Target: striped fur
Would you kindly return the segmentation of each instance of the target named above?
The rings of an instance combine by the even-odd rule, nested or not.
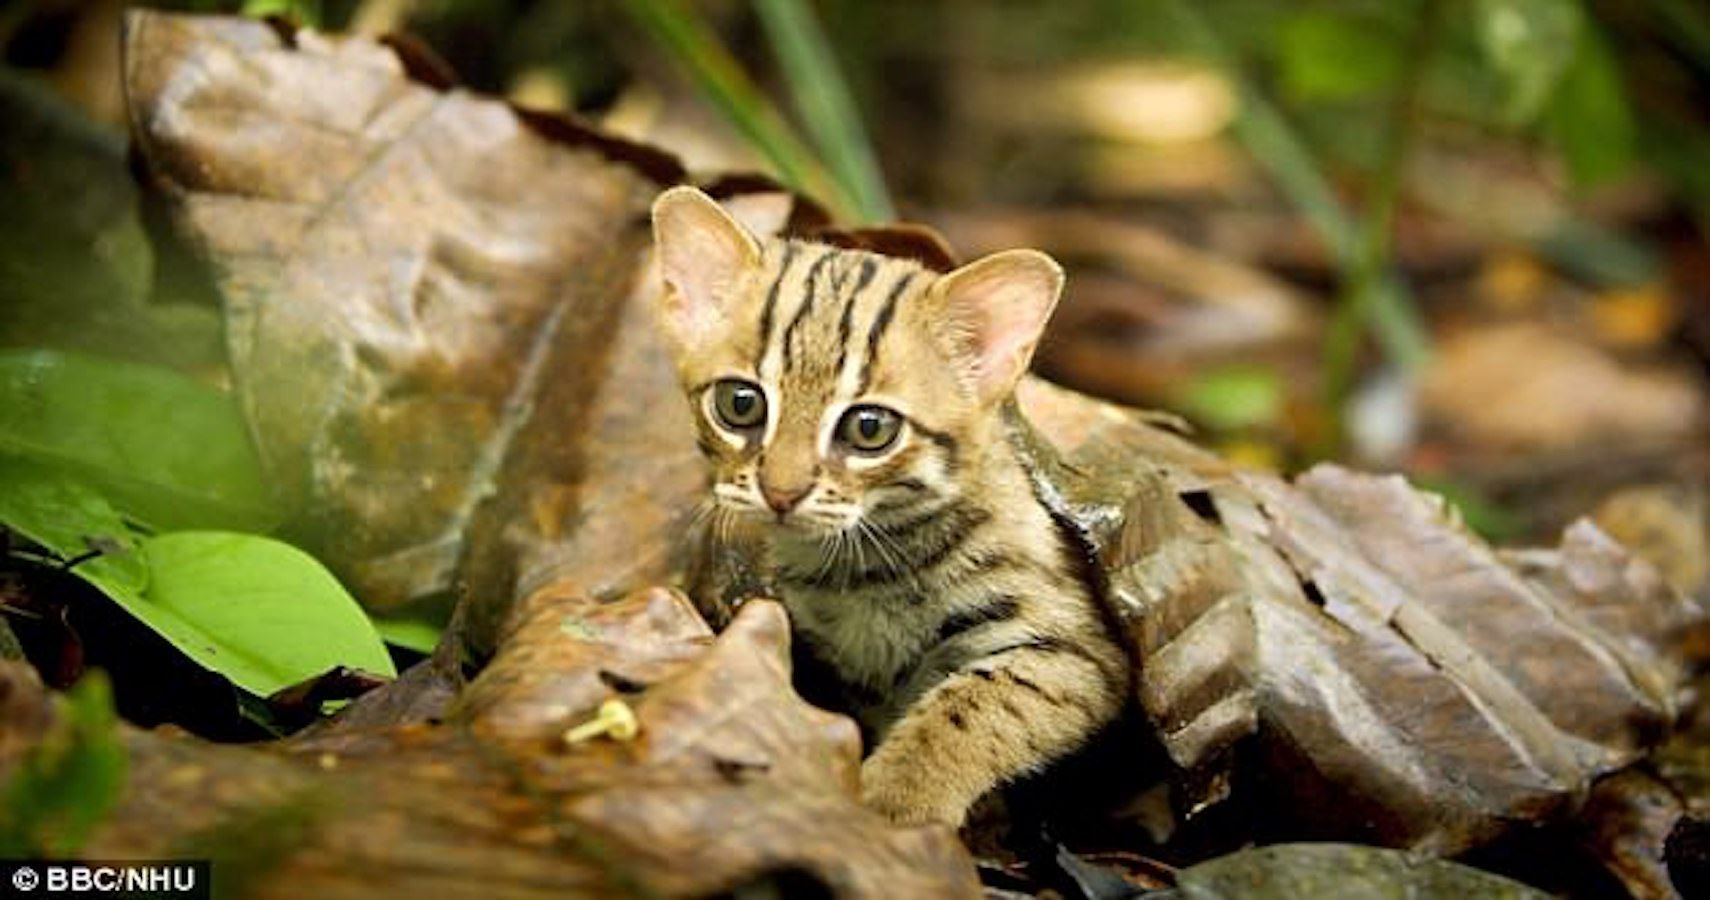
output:
[[[1014,250],[942,276],[912,262],[796,240],[758,241],[694,189],[678,188],[660,197],[654,223],[667,290],[660,319],[698,417],[699,442],[714,471],[711,513],[719,528],[758,532],[768,544],[774,584],[801,640],[843,680],[865,727],[879,741],[862,768],[864,799],[900,822],[959,822],[981,794],[1071,752],[1118,713],[1128,684],[1128,660],[1107,632],[1093,588],[1078,570],[1072,538],[1055,524],[1014,451],[1003,411],[1057,293],[1061,275],[1043,254]],[[901,416],[899,435],[880,452],[860,452],[840,438],[839,423],[848,409],[877,405]],[[763,424],[733,429],[721,416],[714,393],[733,380],[759,388],[767,406]]]

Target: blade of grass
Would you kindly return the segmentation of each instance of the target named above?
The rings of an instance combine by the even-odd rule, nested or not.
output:
[[[858,215],[866,222],[880,222],[894,218],[894,211],[860,117],[828,43],[810,7],[802,0],[760,0],[755,9],[782,66],[795,108],[841,186],[854,200]]]
[[[711,27],[695,12],[691,4],[674,0],[624,0],[622,7],[689,75],[697,88],[776,169],[776,174],[787,186],[824,201],[843,217],[858,215],[859,204],[841,190],[741,66],[720,41]]]
[[[1191,50],[1216,66],[1236,89],[1241,107],[1234,126],[1237,137],[1330,248],[1346,280],[1352,282],[1361,264],[1362,231],[1341,203],[1303,141],[1284,116],[1242,72],[1236,58],[1199,9],[1185,0],[1161,0],[1161,9],[1172,18],[1179,32],[1188,40]],[[1370,324],[1387,357],[1405,369],[1418,366],[1429,353],[1429,340],[1404,285],[1387,271],[1387,256],[1376,276],[1362,283],[1363,312],[1369,312]]]

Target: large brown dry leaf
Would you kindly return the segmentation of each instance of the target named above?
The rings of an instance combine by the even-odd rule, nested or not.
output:
[[[1572,527],[1558,549],[1505,559],[1463,528],[1436,498],[1414,491],[1401,478],[1366,476],[1323,465],[1290,484],[1250,472],[1196,491],[1171,472],[1130,504],[1122,532],[1105,544],[1116,602],[1147,662],[1140,677],[1141,698],[1178,766],[1197,779],[1200,803],[1221,798],[1232,750],[1254,740],[1265,773],[1251,778],[1261,802],[1292,828],[1451,852],[1494,836],[1510,823],[1568,811],[1597,776],[1632,762],[1672,724],[1682,674],[1681,643],[1702,615],[1645,566],[1587,523]]]
[[[501,102],[410,74],[414,58],[368,40],[332,38],[249,20],[132,12],[125,33],[125,86],[136,143],[157,186],[174,198],[181,224],[212,260],[225,306],[232,370],[263,459],[296,517],[296,534],[333,565],[371,606],[384,607],[446,590],[458,579],[476,596],[509,598],[519,568],[546,582],[553,564],[585,550],[570,534],[594,522],[597,552],[612,579],[643,584],[665,571],[664,544],[649,537],[686,508],[700,476],[681,401],[652,341],[643,305],[631,301],[646,259],[645,210],[662,183],[682,175],[669,156],[592,134],[570,122],[519,113]],[[487,648],[501,613],[476,609],[475,644]],[[623,566],[611,566],[611,546],[629,547]]]
[[[860,742],[853,722],[806,705],[790,688],[787,622],[776,604],[753,603],[715,640],[680,593],[655,588],[601,603],[559,583],[528,598],[498,657],[464,696],[448,723],[348,732],[270,749],[225,747],[126,729],[131,784],[121,804],[83,851],[93,857],[212,855],[221,881],[229,878],[253,897],[368,897],[382,885],[389,896],[486,897],[698,896],[774,878],[794,887],[818,882],[839,897],[973,897],[979,890],[971,860],[948,828],[896,829],[855,799]],[[0,775],[14,770],[20,756],[50,725],[44,693],[27,665],[6,664],[0,681]],[[639,720],[640,731],[630,742],[601,738],[567,747],[560,735],[620,690]]]

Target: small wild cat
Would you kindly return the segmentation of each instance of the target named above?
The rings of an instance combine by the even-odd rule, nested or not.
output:
[[[764,531],[774,587],[789,612],[796,635],[843,683],[863,724],[880,739],[861,772],[864,802],[898,821],[958,823],[985,792],[1069,754],[1120,712],[1129,682],[1128,659],[1109,633],[1092,587],[1077,565],[1076,548],[1039,496],[1012,443],[1007,406],[1061,289],[1063,273],[1047,255],[1027,249],[997,253],[942,276],[906,260],[797,240],[759,240],[703,193],[682,186],[663,193],[653,207],[655,239],[666,288],[660,318],[698,422],[700,445],[712,465],[714,514]]]

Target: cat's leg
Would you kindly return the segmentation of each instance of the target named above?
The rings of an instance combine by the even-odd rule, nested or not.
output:
[[[1073,751],[1120,712],[1127,687],[1126,659],[1114,645],[1097,641],[1092,646],[1036,638],[1024,645],[1001,649],[963,665],[919,698],[892,727],[862,768],[863,803],[899,822],[960,824],[970,806],[990,789],[1041,768]]]

